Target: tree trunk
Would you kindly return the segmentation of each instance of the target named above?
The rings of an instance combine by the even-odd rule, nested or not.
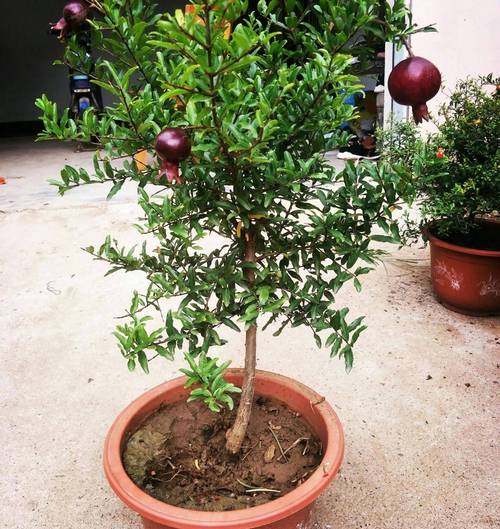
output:
[[[256,349],[257,325],[252,325],[246,332],[245,371],[241,397],[234,426],[226,433],[226,449],[233,454],[237,454],[241,449],[246,434],[252,411],[255,388],[256,364]],[[247,238],[245,252],[245,261],[251,263],[256,263],[256,246],[255,235],[252,231],[245,234]],[[246,269],[245,274],[249,288],[252,288],[255,282],[255,274],[253,270]]]

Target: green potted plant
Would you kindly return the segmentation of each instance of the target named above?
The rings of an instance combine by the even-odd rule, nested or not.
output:
[[[256,370],[257,332],[270,327],[278,337],[286,327],[308,326],[318,344],[353,367],[353,346],[364,328],[363,317],[349,319],[349,308],[336,306],[336,292],[351,281],[359,291],[362,277],[374,266],[382,251],[373,241],[399,241],[398,225],[392,216],[408,183],[385,164],[348,164],[340,173],[328,164],[323,153],[350,140],[339,127],[356,113],[345,100],[363,89],[356,75],[369,55],[361,34],[371,33],[385,39],[404,39],[415,30],[403,1],[381,7],[379,0],[259,2],[258,13],[248,9],[248,3],[213,0],[191,3],[189,11],[163,16],[144,0],[95,0],[76,6],[78,14],[92,7],[96,16],[87,22],[95,49],[104,53],[94,63],[79,47],[77,38],[68,36],[64,62],[93,76],[93,81],[116,99],[100,116],[90,109],[76,122],[43,96],[38,102],[46,129],[40,138],[96,142],[95,172],[65,166],[55,184],[62,195],[74,187],[99,183],[110,185],[109,199],[128,181],[136,182],[143,215],[136,227],[144,243],[128,250],[108,235],[102,246],[86,248],[91,255],[110,264],[110,272],[144,272],[148,286],[144,292],[134,292],[126,320],[116,329],[117,342],[130,370],[140,366],[146,373],[153,358],[171,359],[178,350],[186,355],[185,377],[166,383],[143,395],[118,416],[107,437],[104,455],[105,472],[116,494],[143,517],[145,528],[307,528],[312,503],[337,474],[343,455],[343,429],[331,407],[312,390],[288,378]],[[245,369],[230,369],[210,353],[225,343],[228,331],[246,333]],[[270,464],[276,475],[295,461],[302,470],[278,490],[279,478],[266,470]],[[135,155],[149,150],[151,163],[133,163]],[[284,416],[294,423],[291,429],[283,425]],[[163,423],[163,431],[152,430],[155,422]],[[253,444],[254,429],[264,428]]]
[[[487,315],[500,313],[500,191],[498,138],[500,134],[500,113],[499,80],[490,76],[460,81],[446,103],[441,108],[438,132],[425,138],[421,137],[414,126],[403,122],[382,135],[386,162],[403,173],[414,173],[414,198],[420,210],[420,221],[408,224],[414,233],[422,231],[430,243],[432,282],[437,297],[446,306],[454,310],[470,314]]]

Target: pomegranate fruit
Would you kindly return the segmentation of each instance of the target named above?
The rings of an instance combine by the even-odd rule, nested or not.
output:
[[[70,32],[78,29],[85,24],[89,14],[89,6],[86,0],[75,0],[67,3],[63,9],[63,17],[55,24],[51,24],[50,30],[52,33],[59,34],[59,38],[64,39]]]
[[[434,97],[439,91],[441,84],[441,74],[437,67],[431,62],[424,58],[416,56],[412,56],[401,62],[394,68],[389,77],[388,85],[390,94],[397,103],[412,106],[415,122],[419,124],[424,120],[430,120],[428,108],[426,103]]]
[[[75,0],[68,3],[64,6],[63,11],[63,17],[66,21],[70,28],[77,28],[84,24],[87,18],[89,9],[87,2]]]
[[[165,175],[169,183],[183,183],[179,173],[179,163],[188,158],[191,153],[191,142],[186,132],[180,128],[165,128],[158,136],[155,143],[155,150],[163,161],[160,170],[159,178]]]

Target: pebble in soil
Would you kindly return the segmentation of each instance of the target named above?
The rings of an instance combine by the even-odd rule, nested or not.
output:
[[[231,456],[225,449],[225,434],[234,421],[236,411],[225,410],[219,414],[212,413],[202,402],[180,402],[162,407],[145,421],[136,432],[131,435],[124,449],[123,458],[126,471],[134,482],[148,494],[168,504],[189,509],[208,511],[227,511],[252,507],[271,501],[291,491],[307,479],[321,463],[322,455],[321,442],[302,418],[279,402],[258,397],[255,401],[251,420],[241,452],[238,456]]]

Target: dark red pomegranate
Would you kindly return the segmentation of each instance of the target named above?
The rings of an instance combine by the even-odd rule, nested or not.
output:
[[[61,39],[63,39],[72,31],[76,31],[84,25],[89,15],[90,6],[86,0],[74,0],[67,3],[66,4],[63,9],[63,17],[55,24],[51,24],[50,31],[55,34],[58,34]]]
[[[426,103],[434,97],[439,91],[441,84],[441,74],[437,67],[427,59],[417,56],[413,56],[399,63],[393,70],[390,75],[388,85],[390,94],[397,103],[404,105],[412,106],[415,123],[422,123],[422,121],[430,119],[428,108]]]
[[[82,1],[75,0],[67,3],[63,9],[63,17],[71,28],[77,28],[84,24],[88,16],[88,10],[89,12],[88,4],[82,0]]]
[[[190,139],[186,132],[180,128],[165,128],[158,136],[155,143],[155,150],[163,161],[160,171],[159,177],[166,175],[167,179],[170,183],[183,183],[179,173],[179,163],[189,157],[192,148]]]

